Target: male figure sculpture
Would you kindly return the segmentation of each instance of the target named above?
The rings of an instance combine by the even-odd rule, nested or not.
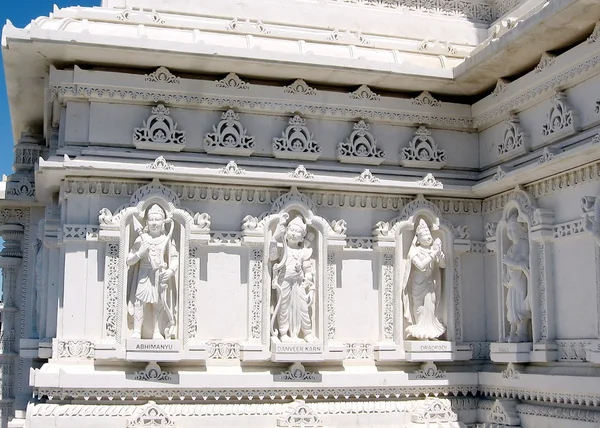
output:
[[[512,215],[508,220],[506,226],[506,232],[511,244],[502,259],[502,279],[503,285],[507,288],[506,299],[507,319],[510,325],[510,334],[505,340],[509,342],[524,342],[528,341],[528,328],[531,315],[530,305],[528,292],[529,272],[529,245],[526,232],[522,224],[518,222],[516,215]]]
[[[436,311],[441,293],[441,275],[440,268],[445,268],[445,256],[442,250],[442,244],[439,238],[434,239],[426,222],[421,218],[407,256],[407,263],[403,283],[403,299],[404,315],[409,325],[406,330],[409,337],[427,340],[439,338],[445,331],[445,327],[436,316]]]
[[[128,312],[133,318],[133,328],[132,339],[142,339],[142,326],[148,305],[153,317],[153,332],[152,339],[163,339],[163,332],[168,339],[175,335],[175,322],[173,312],[173,302],[169,303],[169,292],[174,293],[175,285],[175,277],[179,264],[179,256],[174,242],[172,238],[173,224],[171,220],[167,220],[164,210],[157,204],[153,204],[147,211],[145,228],[134,217],[134,228],[138,234],[126,261],[128,266],[133,267],[131,277],[129,293]],[[161,329],[163,314],[168,316],[168,324],[166,328]],[[166,222],[170,223],[169,233],[166,233]]]
[[[272,287],[277,290],[277,302],[271,320],[271,328],[273,336],[277,337],[283,342],[309,342],[314,341],[311,313],[315,298],[315,287],[314,278],[315,268],[311,259],[312,251],[306,238],[307,232],[307,226],[300,216],[295,217],[286,227],[286,223],[289,217],[288,213],[283,213],[271,240],[270,247],[270,259],[276,261],[273,267]]]

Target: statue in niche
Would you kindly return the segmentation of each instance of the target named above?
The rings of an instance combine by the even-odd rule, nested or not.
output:
[[[272,288],[277,291],[277,301],[271,319],[271,327],[272,335],[283,342],[314,342],[312,315],[315,298],[315,264],[312,258],[313,249],[310,247],[312,234],[307,234],[307,226],[301,216],[296,216],[286,225],[289,218],[289,213],[282,213],[270,243],[270,259],[275,261],[272,270]]]
[[[132,271],[130,278],[128,292],[128,313],[133,319],[133,339],[145,339],[142,329],[146,313],[151,313],[152,319],[152,339],[157,340],[174,338],[176,331],[175,313],[176,275],[179,265],[179,255],[173,238],[174,222],[158,204],[154,204],[146,211],[146,223],[144,227],[137,218],[133,219],[134,230],[138,235],[125,261]],[[167,225],[171,226],[167,233]]]
[[[436,315],[437,309],[441,295],[441,268],[445,268],[445,256],[440,238],[433,239],[428,225],[425,220],[420,219],[407,256],[407,266],[402,284],[402,291],[404,315],[408,324],[406,331],[408,337],[424,340],[435,340],[444,334],[445,327]]]
[[[502,285],[507,288],[506,299],[507,319],[510,325],[510,335],[504,340],[510,342],[525,342],[529,340],[528,328],[531,317],[531,310],[528,292],[528,285],[530,276],[529,265],[529,245],[527,232],[523,224],[518,221],[516,214],[510,216],[506,224],[506,233],[511,243],[502,259]]]

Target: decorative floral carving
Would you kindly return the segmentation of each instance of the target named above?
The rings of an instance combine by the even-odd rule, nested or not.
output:
[[[21,198],[30,198],[35,196],[35,190],[34,186],[30,180],[24,177],[23,177],[16,183],[8,183],[8,189],[7,193],[11,196]]]
[[[134,129],[133,138],[133,143],[136,148],[143,149],[175,151],[180,151],[185,147],[186,141],[186,133],[177,129],[177,125],[170,116],[170,110],[162,104],[159,104],[151,109],[151,114],[147,120],[143,121],[143,127]]]
[[[538,160],[538,164],[543,164],[552,161],[555,157],[558,154],[563,151],[561,149],[545,147],[542,154]]]
[[[219,169],[219,173],[230,175],[244,175],[246,171],[245,170],[238,167],[235,161],[230,161],[226,166]]]
[[[257,249],[252,249],[252,259],[250,260],[251,282],[251,296],[252,300],[251,321],[251,333],[253,339],[260,339],[262,328],[262,298],[263,276],[263,250]]]
[[[289,173],[290,178],[301,179],[315,179],[314,174],[310,173],[306,169],[303,165],[299,165],[295,170]]]
[[[337,281],[337,269],[335,253],[329,252],[327,256],[326,289],[326,311],[327,315],[326,324],[326,333],[329,340],[334,339],[336,330],[335,319],[336,315],[335,300],[335,296]]]
[[[383,336],[385,340],[390,341],[394,340],[394,256],[390,253],[383,253],[382,272],[383,307]]]
[[[240,344],[235,342],[208,342],[208,351],[209,359],[222,359],[226,360],[231,359],[240,359]]]
[[[519,426],[520,422],[519,417],[516,410],[516,400],[501,399],[497,399],[494,403],[489,413],[488,418],[490,422],[501,425],[510,426]]]
[[[321,149],[306,126],[306,121],[296,114],[294,117],[290,118],[288,127],[282,133],[282,138],[273,138],[273,153],[276,158],[291,159],[296,159],[317,160],[321,153]]]
[[[338,145],[338,160],[343,163],[360,163],[378,165],[382,163],[385,158],[385,152],[376,146],[377,141],[369,131],[370,126],[361,120],[353,126],[354,130],[344,143],[340,142]]]
[[[439,370],[436,365],[432,362],[428,362],[423,364],[420,370],[414,372],[414,378],[419,380],[432,379],[446,379],[447,375],[445,371]]]
[[[592,144],[600,144],[600,134],[596,134],[592,139],[590,142]]]
[[[517,380],[520,379],[520,374],[516,367],[513,363],[509,363],[506,368],[501,374],[502,378],[507,379],[513,379]]]
[[[345,343],[347,354],[347,359],[373,359],[373,353],[374,349],[372,344],[366,343]]]
[[[487,222],[485,228],[485,234],[486,238],[491,238],[496,236],[496,232],[498,224],[499,223],[491,222]]]
[[[428,91],[424,91],[416,97],[412,99],[412,103],[413,105],[424,106],[439,107],[441,106],[441,102],[435,98]]]
[[[345,220],[341,219],[339,220],[332,220],[330,223],[331,230],[336,234],[339,235],[345,235],[347,231],[347,223]]]
[[[163,156],[159,156],[159,157],[155,159],[155,161],[147,165],[146,166],[147,169],[158,170],[172,170],[174,169],[174,165],[168,163],[164,157]]]
[[[439,189],[443,188],[443,183],[440,181],[436,179],[432,173],[428,173],[423,179],[417,182],[417,186],[422,187],[435,188],[439,188]]]
[[[160,367],[156,362],[150,362],[145,368],[145,369],[134,374],[134,380],[153,381],[165,381],[169,382],[173,381],[174,377],[172,373],[163,371]]]
[[[119,243],[108,243],[106,251],[106,289],[105,296],[106,300],[105,305],[105,329],[108,337],[116,337],[117,331],[117,309],[119,298],[119,290],[118,284],[120,276],[119,273]]]
[[[552,105],[548,117],[547,122],[542,125],[542,136],[548,136],[566,131],[576,131],[578,126],[578,115],[576,111],[572,109],[568,102],[566,93],[562,91],[557,91],[552,100]]]
[[[371,172],[369,169],[365,169],[359,176],[355,177],[355,181],[357,181],[363,183],[378,183],[380,182],[379,178],[375,177]]]
[[[415,133],[415,135],[409,144],[409,147],[403,149],[401,153],[402,162],[402,166],[422,168],[433,168],[438,169],[443,167],[446,163],[446,155],[445,151],[439,148],[433,139],[429,130],[425,126],[420,126]]]
[[[494,175],[493,178],[494,181],[498,181],[504,179],[509,171],[511,170],[508,167],[504,166],[498,166]]]
[[[361,99],[374,101],[378,101],[380,100],[380,96],[372,91],[367,85],[361,85],[357,90],[351,93],[350,94],[350,98],[353,99]]]
[[[222,119],[213,129],[214,133],[207,133],[204,139],[204,146],[207,153],[234,155],[249,156],[255,151],[255,137],[246,135],[247,132],[239,121],[239,116],[231,109],[222,114]]]
[[[434,423],[441,425],[442,423],[455,422],[458,420],[458,416],[452,409],[452,404],[450,400],[434,398],[435,399],[426,399],[422,404],[420,403],[419,407],[411,416],[411,422],[416,423],[425,424]]]
[[[305,368],[301,363],[297,362],[290,366],[288,370],[280,374],[275,376],[275,381],[321,381],[321,376],[319,373],[308,371]]]
[[[529,147],[529,135],[525,132],[520,124],[520,120],[517,114],[510,114],[508,119],[506,120],[505,125],[506,125],[503,136],[503,140],[498,145],[497,151],[498,155],[504,155],[518,151],[521,153],[526,151]]]
[[[461,226],[456,226],[454,229],[454,235],[455,239],[467,240],[470,239],[470,230],[468,226],[464,225],[459,225]]]
[[[558,361],[580,361],[584,362],[587,361],[587,350],[592,348],[592,340],[557,340],[558,350]]]
[[[165,411],[153,401],[149,401],[148,403],[140,407],[127,422],[127,428],[166,427],[175,427],[175,423]]]
[[[303,400],[295,400],[290,406],[290,408],[285,415],[277,420],[277,425],[280,427],[288,427],[309,428],[321,426],[321,421],[316,412],[308,406],[307,406]]]
[[[148,82],[159,82],[171,84],[180,84],[180,78],[174,75],[165,67],[159,67],[156,71],[145,75],[145,80]]]
[[[554,63],[556,56],[556,55],[546,52],[544,52],[541,57],[540,61],[534,70],[535,73],[539,73],[543,71],[545,69],[549,67]]]
[[[425,39],[417,46],[417,50],[427,52],[432,54],[445,55],[454,55],[458,54],[458,50],[448,41],[441,42],[437,40],[431,40]]]
[[[249,87],[248,83],[242,80],[234,73],[229,73],[224,79],[216,81],[216,86],[220,88],[229,88],[243,90],[249,90]]]
[[[94,359],[94,343],[90,341],[84,340],[58,340],[58,359],[66,358],[89,359]]]
[[[495,97],[506,91],[507,88],[510,82],[508,80],[504,79],[498,79],[496,83],[496,85],[494,89],[491,93],[490,95],[494,97]]]
[[[314,88],[310,87],[303,79],[298,79],[290,85],[284,87],[284,92],[291,94],[298,94],[310,96],[314,96],[318,93]]]

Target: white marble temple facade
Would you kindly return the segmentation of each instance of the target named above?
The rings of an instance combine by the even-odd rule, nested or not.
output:
[[[97,8],[58,8],[22,29],[5,24],[2,45],[14,136],[14,172],[0,184],[0,234],[5,242],[0,257],[3,285],[0,339],[0,427],[56,428],[95,427],[509,427],[598,427],[600,420],[600,97],[600,7],[595,0],[526,1],[314,0],[220,2],[105,0]]]

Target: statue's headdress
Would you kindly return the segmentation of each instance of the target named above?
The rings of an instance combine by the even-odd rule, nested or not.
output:
[[[294,229],[302,231],[303,234],[306,234],[307,229],[305,223],[300,216],[296,216],[295,218],[290,221],[288,225],[288,229]]]
[[[420,219],[416,231],[416,235],[420,236],[427,232],[429,234],[431,233],[429,227],[424,219]]]
[[[161,206],[157,204],[154,204],[148,209],[147,214],[148,217],[152,215],[160,215],[165,220],[166,216],[165,212]]]

